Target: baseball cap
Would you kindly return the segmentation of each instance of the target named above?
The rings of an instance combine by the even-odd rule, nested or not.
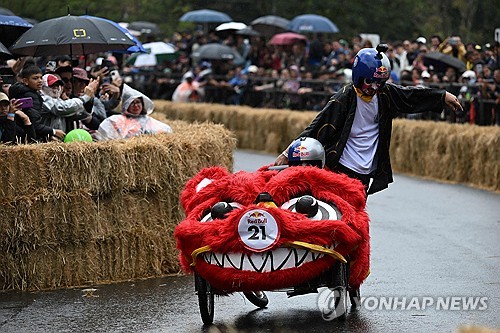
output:
[[[9,102],[9,100],[8,96],[4,93],[0,92],[0,102],[6,101]]]
[[[60,67],[57,67],[55,71],[56,74],[67,73],[72,73],[72,67],[70,66],[64,66]]]
[[[60,84],[62,87],[64,84],[64,82],[55,75],[53,74],[45,74],[42,78],[44,86],[51,87],[55,85],[56,84]]]
[[[426,38],[422,37],[418,37],[416,40],[417,43],[422,44],[426,44],[427,41]]]
[[[259,68],[255,65],[250,65],[248,68],[248,72],[251,73],[257,73],[258,69]]]
[[[475,72],[471,70],[468,70],[464,72],[461,76],[461,78],[471,79],[475,79],[476,77],[476,76]]]
[[[78,67],[73,67],[72,74],[73,72],[73,77],[80,80],[87,81],[87,82],[90,81],[90,80],[85,69]]]

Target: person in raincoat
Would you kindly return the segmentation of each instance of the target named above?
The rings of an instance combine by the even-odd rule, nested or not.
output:
[[[99,128],[95,134],[95,140],[125,139],[145,134],[172,133],[172,130],[170,126],[149,116],[153,112],[154,104],[147,96],[131,88],[124,90],[122,97],[122,113],[119,115],[114,115],[107,118],[100,124]]]

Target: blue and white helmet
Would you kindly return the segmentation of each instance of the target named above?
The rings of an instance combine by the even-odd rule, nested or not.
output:
[[[391,71],[391,67],[389,59],[385,54],[388,48],[386,44],[378,44],[377,49],[373,48],[365,48],[360,50],[355,57],[352,70],[352,80],[355,87],[361,88],[364,78],[370,83],[377,82],[383,84],[389,79]]]
[[[289,147],[288,154],[288,162],[289,166],[294,166],[309,165],[318,167],[323,168],[325,164],[325,151],[322,145],[318,140],[308,137],[302,137],[293,141]]]

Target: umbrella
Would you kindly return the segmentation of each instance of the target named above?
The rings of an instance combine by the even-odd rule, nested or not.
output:
[[[464,72],[466,70],[466,66],[464,62],[457,58],[440,52],[430,52],[424,54],[424,65],[428,66],[432,65],[434,67],[434,71],[444,73],[448,67],[452,67],[456,69],[460,72]]]
[[[232,34],[233,34],[247,27],[247,25],[241,22],[227,22],[219,25],[215,28],[215,33],[219,36],[223,38],[225,38]]]
[[[108,51],[126,50],[135,44],[124,32],[114,25],[104,20],[85,16],[75,16],[67,15],[67,16],[46,20],[35,25],[21,36],[9,49],[14,55],[30,56],[73,55],[84,55]]]
[[[266,15],[253,20],[250,24],[251,27],[262,35],[265,36],[272,36],[276,34],[284,32],[288,30],[288,25],[290,22],[289,20],[279,16],[271,15]]]
[[[12,55],[6,47],[0,42],[0,58],[1,60],[12,59],[13,57]]]
[[[159,63],[166,60],[173,60],[177,58],[178,54],[175,46],[169,43],[161,42],[152,42],[143,44],[143,47],[147,50],[148,54],[141,54],[135,55],[131,57],[126,62],[136,67],[151,67],[155,66]]]
[[[142,34],[156,34],[160,33],[160,29],[158,25],[154,23],[146,21],[136,21],[130,23],[127,28],[128,29],[140,32]]]
[[[15,14],[15,13],[8,9],[3,7],[0,7],[0,13],[1,15],[5,15],[14,16]]]
[[[202,9],[200,10],[196,10],[187,12],[181,16],[180,21],[185,22],[207,23],[212,22],[229,22],[233,19],[228,15],[222,12],[217,11],[208,9]]]
[[[192,51],[191,57],[199,60],[203,59],[210,60],[232,60],[236,64],[240,64],[244,62],[243,57],[234,49],[226,45],[217,43],[209,43],[201,46],[193,52]]]
[[[15,41],[19,37],[25,32],[30,29],[33,25],[22,18],[17,16],[5,15],[0,15],[0,42],[3,43],[6,47],[10,47]]]
[[[288,26],[288,29],[300,33],[309,33],[307,32],[316,33],[336,33],[340,31],[335,24],[327,18],[323,16],[312,14],[303,14],[305,15],[300,15],[293,18]]]
[[[257,37],[262,35],[257,31],[248,26],[248,27],[245,28],[237,31],[236,32],[237,35],[249,36],[250,37],[254,36]]]
[[[142,44],[134,35],[129,32],[129,30],[118,23],[104,18],[85,15],[88,17],[90,17],[106,21],[114,25],[122,31],[130,39],[136,44],[134,45],[129,47],[126,51],[120,50],[116,51],[119,53],[147,53],[146,49],[144,48]]]
[[[269,42],[269,44],[274,45],[291,45],[295,43],[303,41],[303,42],[307,42],[307,37],[303,35],[292,32],[287,32],[283,33],[280,33],[273,36]]]
[[[248,26],[244,23],[240,22],[227,22],[221,24],[214,29],[217,31],[235,31],[244,29]]]

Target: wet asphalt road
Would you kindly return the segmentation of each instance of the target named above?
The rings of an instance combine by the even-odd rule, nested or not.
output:
[[[368,198],[368,210],[371,220],[371,274],[360,289],[365,302],[358,311],[349,313],[345,322],[323,320],[317,305],[317,293],[289,298],[283,293],[273,292],[268,294],[270,302],[266,309],[258,310],[239,294],[216,299],[214,326],[208,327],[202,326],[192,276],[172,276],[155,279],[97,286],[93,297],[83,297],[83,288],[34,293],[12,292],[0,293],[0,332],[238,332],[454,332],[462,325],[472,324],[500,329],[500,195],[459,185],[444,184],[398,175],[390,188]],[[482,297],[487,309],[479,310],[436,310],[438,299],[446,300],[452,297]],[[257,153],[238,151],[235,157],[235,170],[253,170],[274,160],[273,156]],[[406,297],[405,308],[414,297],[419,301],[410,309],[401,310],[402,304],[397,305],[395,310],[375,309],[382,298],[389,299]],[[423,297],[435,303],[421,310]],[[458,301],[453,308],[460,308],[462,303]]]

